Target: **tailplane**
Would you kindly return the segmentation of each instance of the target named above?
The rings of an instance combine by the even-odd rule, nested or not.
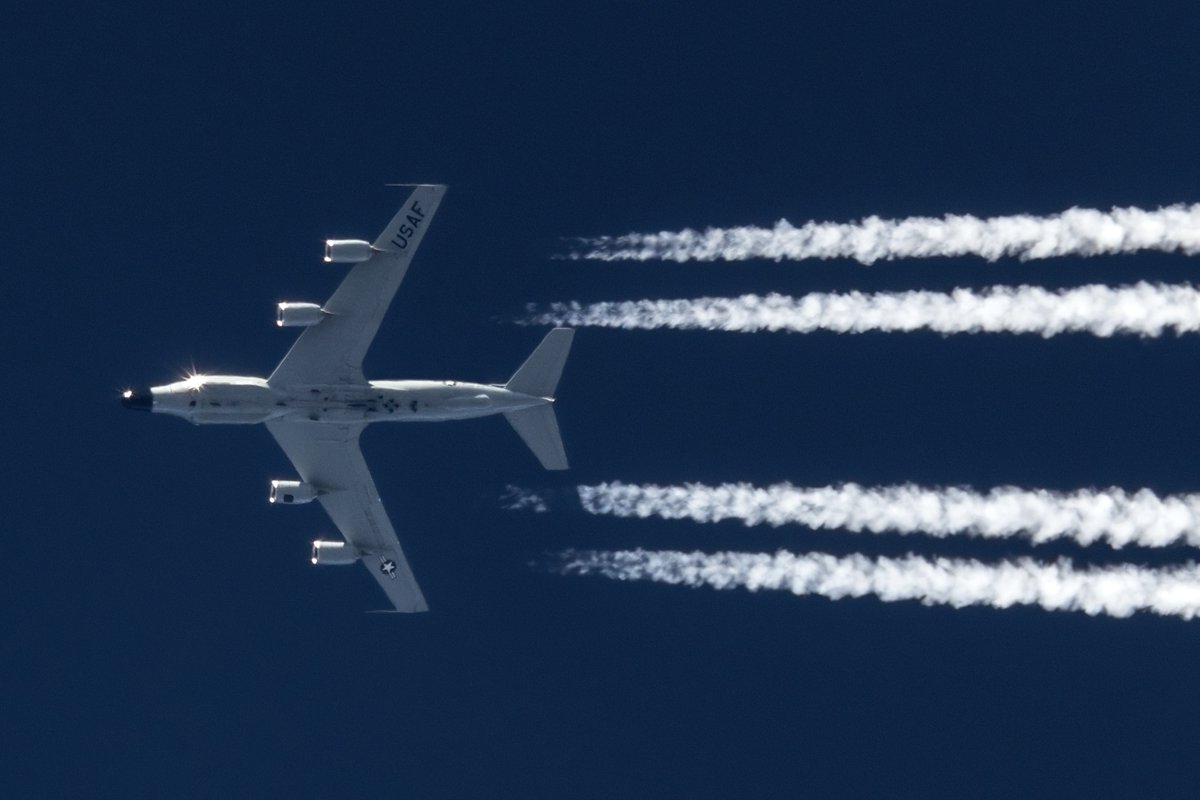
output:
[[[543,405],[503,414],[546,470],[566,470],[569,466],[557,424],[553,405]]]
[[[569,328],[555,328],[548,333],[536,349],[526,360],[504,387],[511,391],[532,396],[552,399],[559,381],[563,367],[571,346],[574,330]]]
[[[550,331],[504,387],[511,391],[552,401],[567,357],[569,353],[574,331],[567,328],[557,328]],[[505,417],[547,470],[566,470],[568,463],[552,405],[547,404],[505,413]]]

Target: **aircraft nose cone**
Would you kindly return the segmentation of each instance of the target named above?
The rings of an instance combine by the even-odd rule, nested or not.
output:
[[[136,391],[132,389],[126,389],[122,394],[121,403],[124,408],[151,412],[153,405],[153,396],[149,390],[141,391]]]

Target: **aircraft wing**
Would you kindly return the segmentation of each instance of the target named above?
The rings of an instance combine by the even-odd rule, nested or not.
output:
[[[326,314],[320,323],[305,329],[268,380],[271,385],[365,383],[361,368],[362,361],[425,233],[431,223],[445,190],[441,185],[417,186],[389,224],[372,244],[373,253],[368,260],[355,264],[323,308]]]
[[[402,551],[395,532],[388,518],[358,444],[359,435],[365,424],[359,423],[338,425],[300,420],[278,419],[266,422],[267,427],[293,464],[302,479],[322,491],[318,499],[349,544],[365,554],[361,560],[388,596],[397,612],[422,612],[428,608]]]

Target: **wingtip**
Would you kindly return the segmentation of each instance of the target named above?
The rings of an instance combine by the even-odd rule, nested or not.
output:
[[[384,187],[422,188],[431,188],[444,190],[448,188],[448,184],[428,183],[384,183]]]
[[[408,615],[428,612],[428,606],[422,605],[420,607],[409,609],[379,609],[363,611],[367,614],[391,614]]]

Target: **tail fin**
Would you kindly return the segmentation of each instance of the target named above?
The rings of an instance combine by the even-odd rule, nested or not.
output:
[[[565,328],[557,328],[550,331],[539,345],[507,383],[505,388],[523,394],[552,400],[571,346],[574,330]],[[505,416],[521,438],[533,452],[543,467],[549,470],[566,470],[568,463],[552,405],[547,404],[506,413]]]
[[[555,328],[548,333],[539,345],[504,387],[508,390],[532,396],[552,399],[561,375],[562,369],[569,352],[573,336],[575,330],[568,328]]]

